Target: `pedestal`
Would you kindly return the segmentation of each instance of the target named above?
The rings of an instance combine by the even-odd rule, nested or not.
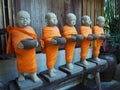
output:
[[[48,73],[48,71],[42,72],[41,74],[47,81],[51,83],[52,82],[59,80],[66,77],[67,75],[67,74],[59,70],[57,70],[56,75],[54,77],[50,77]]]
[[[108,64],[106,60],[100,59],[100,61],[97,61],[91,58],[92,59],[87,59],[87,60],[96,64],[97,66],[98,73],[99,72],[101,72],[107,69],[108,68]]]
[[[34,89],[38,87],[42,86],[43,82],[41,79],[39,82],[33,82],[31,79],[27,78],[25,79],[27,80],[21,81],[16,80],[18,86],[20,90],[29,90]]]
[[[85,74],[94,73],[97,71],[97,67],[96,64],[88,61],[87,60],[88,64],[89,65],[85,65],[81,62],[77,62],[76,64],[84,68],[84,72]]]
[[[60,70],[68,74],[69,75],[79,74],[83,74],[83,67],[79,66],[74,64],[73,66],[75,67],[72,69],[68,69],[66,66],[66,65],[60,67]]]

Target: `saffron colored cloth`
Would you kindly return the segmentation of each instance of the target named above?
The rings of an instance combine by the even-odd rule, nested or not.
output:
[[[58,27],[55,27],[57,26],[52,27],[47,26],[43,28],[42,33],[42,38],[40,40],[41,47],[44,52],[46,53],[46,64],[48,69],[50,69],[54,68],[57,58],[58,53],[59,45],[55,45],[51,44],[51,40],[52,38],[57,36],[60,37],[61,37],[61,35],[59,31]]]
[[[100,38],[101,34],[105,34],[104,33],[103,27],[100,27],[96,25],[96,26],[93,27],[93,34],[97,34],[98,36],[98,40],[95,40],[94,42],[93,55],[93,56],[98,57],[101,45],[103,42],[102,38],[101,40]]]
[[[82,60],[86,60],[86,59],[88,52],[89,47],[91,43],[91,41],[87,39],[88,35],[91,34],[92,34],[92,29],[88,26],[81,26],[80,29],[80,34],[83,35],[83,40],[81,42],[81,58]]]
[[[73,58],[75,46],[76,44],[76,42],[74,42],[70,41],[71,34],[72,35],[76,35],[77,33],[77,32],[74,26],[65,25],[62,30],[62,34],[64,38],[65,36],[66,40],[65,49],[66,61],[67,63],[71,63]]]
[[[6,49],[7,47],[6,53],[9,54],[15,54],[16,56],[17,68],[19,73],[33,73],[37,71],[36,56],[36,50],[35,48],[27,50],[18,48],[18,44],[19,44],[21,40],[23,40],[27,38],[33,39],[37,39],[37,36],[35,32],[32,27],[29,26],[24,28],[16,27],[12,27],[8,26],[7,29],[8,35],[9,33],[8,38],[7,45]]]

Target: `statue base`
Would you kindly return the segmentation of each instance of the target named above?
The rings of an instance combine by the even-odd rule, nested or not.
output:
[[[43,82],[41,79],[39,82],[35,82],[28,78],[25,79],[27,80],[21,81],[16,80],[18,86],[20,90],[29,90],[34,89],[38,87],[42,86]]]
[[[92,59],[87,59],[87,60],[96,64],[97,66],[98,73],[99,72],[101,72],[107,69],[108,68],[108,64],[106,60],[100,59],[100,61],[97,61],[91,58]]]
[[[88,65],[85,65],[81,62],[74,63],[84,68],[84,73],[87,74],[92,73],[96,73],[97,72],[97,68],[96,64],[89,61],[87,61],[88,63]]]
[[[52,82],[59,80],[67,76],[67,74],[59,70],[57,70],[56,75],[54,77],[50,77],[48,73],[48,69],[47,71],[41,73],[41,77],[42,75],[47,81],[51,83]]]
[[[74,68],[72,69],[68,69],[66,66],[66,65],[60,67],[60,70],[66,73],[71,75],[78,74],[83,74],[83,67],[73,64]]]

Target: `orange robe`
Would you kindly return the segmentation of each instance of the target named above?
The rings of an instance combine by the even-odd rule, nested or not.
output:
[[[93,56],[98,57],[101,45],[103,42],[102,38],[101,40],[100,38],[101,34],[104,34],[104,32],[103,28],[96,25],[96,26],[93,27],[93,34],[97,34],[99,38],[97,38],[99,39],[94,41],[95,45],[94,43],[93,53]]]
[[[33,73],[37,71],[36,56],[36,50],[35,48],[27,50],[18,48],[18,45],[21,40],[28,38],[37,39],[37,36],[35,32],[32,27],[29,26],[24,28],[16,27],[12,27],[8,26],[7,29],[7,30],[9,34],[7,44],[7,52],[5,53],[10,54],[15,54],[16,56],[17,68],[19,73]]]
[[[84,35],[83,36],[83,40],[81,42],[81,56],[82,60],[85,60],[87,56],[89,47],[91,43],[91,41],[87,39],[88,35],[91,34],[92,34],[92,29],[88,26],[81,26],[80,29],[80,34]]]
[[[48,69],[50,69],[54,68],[57,58],[58,53],[59,45],[55,45],[51,44],[51,39],[54,37],[59,36],[60,37],[61,36],[59,31],[58,27],[54,26],[55,27],[52,27],[47,26],[43,28],[42,33],[42,39],[41,37],[40,42],[42,50],[44,50],[46,54],[46,61],[47,59],[46,64]]]
[[[66,39],[65,50],[66,57],[66,61],[67,63],[71,63],[73,58],[75,45],[76,45],[76,42],[74,42],[70,41],[71,34],[72,35],[76,35],[77,33],[77,32],[74,26],[65,25],[63,28],[62,33],[63,37],[67,38]]]

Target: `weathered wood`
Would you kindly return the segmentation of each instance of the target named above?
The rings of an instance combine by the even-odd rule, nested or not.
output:
[[[75,0],[77,1],[72,0],[73,12],[76,16],[77,18],[76,25],[75,26],[78,32],[79,32],[79,29],[81,24],[81,20],[82,12],[81,13],[82,9],[82,1],[80,0]]]
[[[87,16],[88,14],[91,18],[91,0],[87,0]]]
[[[84,15],[89,15],[91,18],[93,25],[95,24],[95,19],[97,16],[102,14],[101,11],[103,11],[103,7],[102,5],[104,4],[100,4],[105,0],[100,1],[102,0],[11,0],[11,1],[9,0],[8,3],[10,4],[8,4],[10,8],[8,9],[9,13],[9,22],[11,25],[15,25],[15,21],[16,13],[20,10],[25,10],[29,12],[31,16],[31,25],[35,30],[38,36],[38,41],[41,38],[42,34],[42,29],[45,25],[46,27],[45,17],[46,13],[50,12],[54,12],[57,16],[58,20],[58,26],[60,30],[60,32],[62,28],[65,23],[66,15],[68,13],[74,13],[76,15],[77,19],[76,25],[75,26],[77,30],[78,31],[81,24],[81,16]],[[40,51],[40,49],[38,46],[37,51]]]
[[[91,26],[95,25],[94,24],[94,1],[96,0],[91,0],[91,15],[92,25]]]
[[[94,26],[96,22],[96,17],[97,17],[104,14],[104,0],[81,0],[83,1],[82,5],[83,4],[82,6],[83,10],[82,8],[83,14],[81,15],[89,15],[91,18],[92,22],[92,26]]]
[[[3,22],[3,17],[2,8],[3,10],[2,5],[2,0],[0,0],[0,29],[3,28],[4,23]]]
[[[8,3],[8,13],[9,25],[14,26],[15,26],[15,20],[14,7],[14,1],[12,0],[8,0],[7,5]]]
[[[83,15],[86,15],[87,13],[87,0],[82,0],[83,4],[82,2],[82,7],[83,9],[82,8]]]
[[[16,17],[16,13],[20,10],[25,10],[29,12],[31,16],[31,27],[32,25],[35,30],[38,36],[38,40],[39,40],[42,34],[42,29],[45,25],[46,27],[45,17],[46,13],[50,12],[54,12],[57,16],[58,20],[58,26],[60,30],[60,32],[62,28],[65,23],[65,20],[66,14],[72,12],[70,13],[75,13],[75,14],[77,17],[77,22],[76,26],[78,30],[79,28],[79,27],[81,24],[81,1],[83,0],[75,0],[77,1],[71,0],[20,0],[18,1],[14,0],[14,6],[15,12],[13,13]]]

